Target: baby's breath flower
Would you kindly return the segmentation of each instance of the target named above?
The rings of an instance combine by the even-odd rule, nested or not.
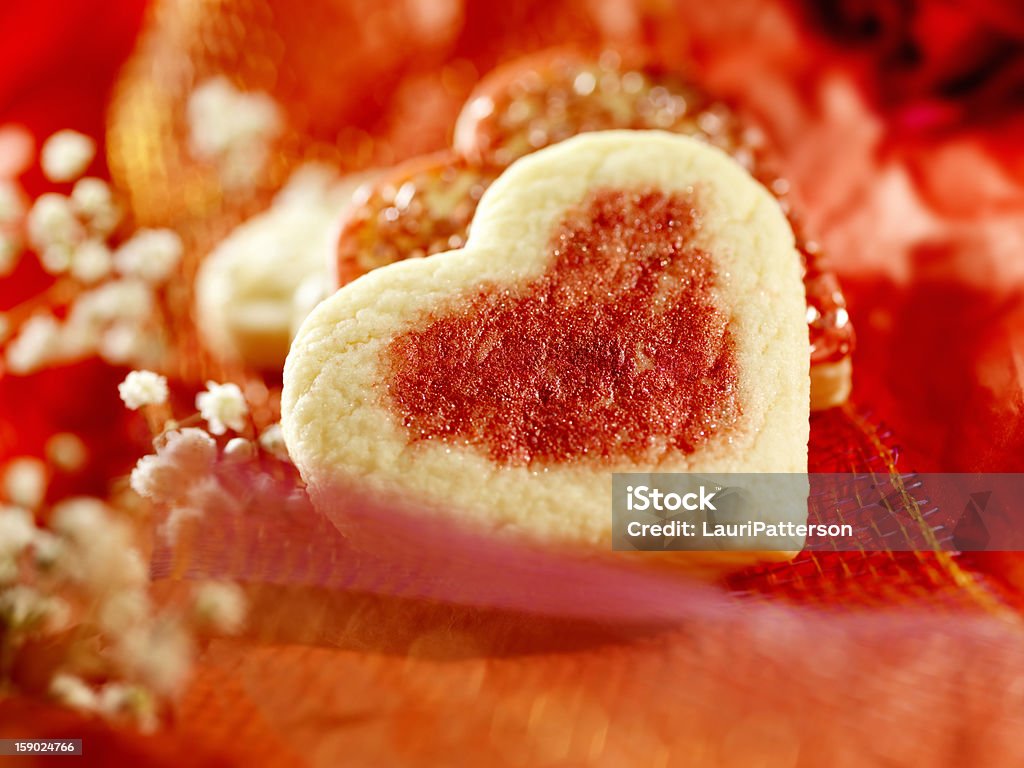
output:
[[[122,383],[117,386],[121,398],[127,407],[132,410],[137,410],[146,405],[159,405],[167,402],[169,392],[166,378],[154,372],[146,370],[139,370],[130,372]]]
[[[19,556],[32,544],[37,531],[32,513],[20,508],[0,505],[0,585],[9,583],[17,579],[19,574],[18,561]]]
[[[183,247],[180,237],[174,231],[163,229],[144,229],[138,231],[133,237],[118,248],[114,255],[114,261],[117,268],[123,275],[140,278],[153,285],[161,284],[169,278],[181,259]]]
[[[32,543],[36,532],[33,514],[24,508],[0,505],[0,558],[16,557]]]
[[[67,604],[63,600],[43,594],[36,589],[23,584],[17,584],[0,591],[0,623],[13,630],[22,632],[44,627],[62,628],[66,622],[68,614]]]
[[[173,498],[178,491],[178,473],[170,468],[157,455],[147,455],[140,458],[130,474],[129,483],[132,490],[140,496],[157,501]]]
[[[61,349],[61,327],[56,318],[49,314],[36,314],[23,323],[18,334],[9,344],[6,351],[7,368],[16,375],[27,375],[40,370],[59,356]]]
[[[199,627],[205,630],[220,634],[237,634],[243,627],[246,611],[246,603],[243,591],[237,584],[226,582],[207,582],[197,588],[193,605],[194,619]]]
[[[97,710],[105,716],[115,720],[126,718],[137,724],[142,732],[152,732],[157,724],[155,706],[152,694],[143,687],[114,682],[105,684],[99,692]]]
[[[98,626],[105,631],[115,634],[125,631],[144,622],[149,618],[151,606],[148,595],[143,587],[115,592],[99,608],[97,619]]]
[[[274,423],[262,431],[259,437],[259,444],[265,451],[278,458],[284,460],[288,460],[288,454],[280,423]]]
[[[152,313],[154,306],[154,299],[152,291],[145,283],[137,280],[125,279],[104,284],[105,293],[112,301],[112,319],[130,320],[143,319]]]
[[[238,509],[239,503],[237,496],[231,493],[219,480],[216,476],[204,475],[190,485],[184,499],[185,505],[200,510],[206,510],[215,509],[221,511]]]
[[[65,325],[62,342],[66,357],[82,356],[98,351],[110,362],[127,362],[139,365],[159,354],[159,346],[154,345],[154,338],[141,327],[153,311],[155,299],[151,288],[142,281],[133,279],[120,279],[103,283],[95,288],[81,293],[72,304]]]
[[[50,696],[59,703],[71,709],[83,712],[91,712],[96,710],[98,706],[98,698],[94,690],[80,678],[73,675],[61,673],[54,676],[50,683],[49,690]]]
[[[66,500],[55,506],[51,520],[54,531],[65,544],[59,567],[62,574],[87,588],[94,597],[109,600],[111,596],[130,590],[143,588],[147,580],[147,569],[138,549],[134,545],[130,528],[115,516],[105,503],[95,498],[81,497]]]
[[[81,316],[81,320],[93,323],[99,323],[117,320],[141,320],[150,315],[154,307],[154,299],[152,289],[143,281],[132,279],[121,279],[104,283],[96,288],[81,294],[73,305],[71,312]]]
[[[189,99],[187,110],[190,150],[195,157],[215,162],[223,183],[227,186],[244,186],[255,181],[264,166],[269,155],[269,145],[281,132],[284,122],[280,107],[266,93],[238,91],[225,77],[217,77],[206,81],[194,90]]]
[[[207,475],[216,458],[217,452],[216,442],[206,431],[195,428],[185,428],[167,433],[156,454],[141,457],[131,473],[130,482],[131,488],[141,496],[160,502],[172,502],[185,496],[196,482],[215,481]]]
[[[76,217],[68,197],[54,193],[47,193],[36,199],[28,215],[27,222],[27,230],[31,244],[41,253],[55,246],[68,248],[83,237],[83,227]]]
[[[67,432],[53,434],[47,441],[45,447],[47,458],[58,468],[64,471],[72,472],[81,469],[85,464],[88,458],[88,452],[85,444],[77,435]]]
[[[244,430],[248,413],[248,407],[240,388],[234,383],[219,384],[213,381],[207,381],[207,391],[197,394],[195,403],[202,417],[207,421],[211,433],[218,435],[224,434],[229,429],[238,432]]]
[[[112,267],[111,253],[106,244],[97,240],[86,240],[74,249],[71,256],[70,272],[72,276],[84,283],[89,284],[96,283],[109,275]]]
[[[3,489],[7,499],[15,505],[29,509],[35,509],[40,505],[45,497],[48,480],[46,466],[40,459],[33,457],[20,457],[9,461],[3,475]]]
[[[188,105],[189,138],[192,151],[200,158],[211,159],[223,156],[241,145],[256,141],[266,141],[279,133],[283,122],[279,106],[264,92],[243,92],[237,89],[224,77],[216,77],[206,81],[194,90],[190,97]]]
[[[224,448],[224,457],[228,460],[234,462],[242,462],[255,456],[255,447],[252,441],[241,437],[236,437],[229,440]]]
[[[157,613],[150,595],[147,565],[135,540],[135,530],[102,500],[83,497],[64,500],[49,510],[49,529],[37,528],[34,515],[24,508],[0,505],[0,623],[4,655],[14,654],[14,664],[20,663],[19,656],[32,640],[47,640],[68,627],[72,618],[90,629],[84,640],[70,636],[66,659],[90,665],[101,661],[108,681],[96,687],[65,669],[50,679],[49,695],[62,705],[87,712],[95,712],[115,722],[129,723],[146,732],[157,727],[159,699],[179,694],[191,667],[194,654],[193,630],[201,623],[182,616]],[[175,467],[179,480],[197,466],[216,460],[216,442],[200,429],[183,430],[165,436],[155,457]],[[199,611],[209,626],[226,633],[241,627],[242,602],[229,585],[216,585],[210,590],[200,589],[190,608]],[[12,472],[39,460],[26,458],[8,464],[1,478],[9,497]],[[60,596],[65,588],[74,591],[76,610]],[[215,478],[204,472],[200,482],[215,483]]]
[[[34,589],[25,585],[19,584],[0,590],[0,616],[7,627],[19,629],[29,622],[38,612],[38,606],[42,596]]]
[[[76,310],[77,304],[73,304],[61,330],[60,346],[63,354],[67,359],[76,359],[85,357],[92,354],[97,350],[103,325],[92,318],[86,317],[86,313]]]
[[[42,571],[49,571],[56,565],[65,547],[58,537],[46,530],[36,529],[32,544],[32,553],[36,567]]]
[[[164,443],[158,450],[158,454],[186,472],[192,474],[195,479],[207,471],[216,460],[217,454],[216,441],[204,430],[192,426],[168,432],[164,437]]]
[[[40,161],[44,173],[49,180],[55,182],[65,182],[74,180],[84,172],[95,155],[96,149],[95,142],[86,135],[70,130],[62,130],[50,136],[42,146]]]
[[[87,222],[89,227],[94,234],[101,237],[109,235],[117,225],[120,219],[120,211],[113,199],[112,193],[108,184],[100,179],[88,177],[79,180],[75,185],[71,194],[71,202],[75,212]]]
[[[40,263],[44,270],[48,273],[54,275],[59,275],[67,272],[70,268],[72,263],[73,249],[70,245],[63,243],[53,243],[42,249],[38,254]]]
[[[53,511],[52,526],[54,531],[80,544],[103,536],[106,527],[107,507],[101,500],[89,497],[76,497],[57,504]]]
[[[131,675],[160,695],[173,695],[179,691],[189,672],[193,651],[192,640],[180,624],[164,619],[149,625],[136,627],[119,635],[116,639],[115,654]]]
[[[128,709],[128,703],[130,698],[132,687],[121,683],[109,683],[101,687],[98,698],[98,710],[106,715],[114,717],[125,714]]]
[[[135,324],[128,322],[116,322],[100,335],[98,346],[98,352],[103,360],[114,365],[122,365],[134,363],[141,363],[147,352],[149,341],[145,333]]]

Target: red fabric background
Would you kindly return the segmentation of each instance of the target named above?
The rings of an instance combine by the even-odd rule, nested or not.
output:
[[[973,8],[945,2],[946,16],[930,12],[919,35],[935,45],[922,66],[893,80],[885,48],[826,41],[808,21],[796,62],[783,54],[777,77],[794,79],[777,93],[772,78],[744,78],[739,52],[729,60],[706,52],[723,87],[760,104],[792,159],[794,184],[843,279],[860,340],[855,359],[855,402],[892,427],[905,452],[904,467],[930,471],[1024,471],[1024,150],[1016,139],[1024,130],[1024,114],[1013,109],[1007,88],[988,87],[956,100],[935,97],[949,61],[963,50],[975,50],[995,22],[1019,34],[1019,15],[1001,13],[1013,5],[993,2]],[[0,4],[0,123],[24,123],[40,138],[59,128],[72,127],[102,138],[105,101],[118,66],[130,50],[144,11],[142,0],[19,0]],[[231,765],[255,760],[287,762],[292,756],[270,736],[233,677],[209,668],[186,706],[262,734],[263,741],[230,741],[185,724],[153,738],[135,736],[16,699],[0,703],[0,735],[82,735],[90,741],[90,762],[141,761],[157,764]],[[129,429],[113,387],[121,373],[86,364],[21,382],[0,380],[0,459],[21,452],[39,452],[39,435],[58,428],[124,437]],[[1000,657],[1020,668],[1005,638],[988,641],[989,627],[947,643],[921,677],[909,675],[909,705],[935,706],[920,681],[955,680],[967,657],[993,659],[990,686],[948,684],[935,713],[953,722],[964,711],[980,725],[1001,711],[983,692],[1002,686]],[[880,660],[873,650],[885,645],[877,628],[846,639],[850,669],[898,677],[913,660]],[[740,707],[748,697],[769,707],[784,695],[762,687],[754,691],[711,689],[707,696],[723,706]],[[861,90],[820,89],[822,69],[850,78]],[[260,681],[274,666],[257,652],[238,667]],[[31,285],[24,273],[0,286],[0,301],[25,292]],[[794,641],[792,655],[812,649],[822,635],[811,632]],[[867,701],[883,701],[888,688],[864,683],[859,689]],[[311,650],[300,665],[313,678],[320,660]],[[86,489],[110,467],[93,467],[81,480]],[[774,678],[779,692],[788,685],[785,666],[779,666]],[[43,186],[37,174],[25,180],[34,192]],[[398,687],[409,682],[390,666]],[[803,715],[815,717],[813,696]],[[768,96],[789,93],[794,102]],[[76,401],[66,398],[73,384]]]

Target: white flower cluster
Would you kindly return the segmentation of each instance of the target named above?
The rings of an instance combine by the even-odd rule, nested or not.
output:
[[[246,401],[238,385],[233,383],[220,384],[209,380],[207,390],[198,394],[195,401],[202,418],[207,421],[211,434],[222,435],[229,429],[239,433],[245,430],[249,411]]]
[[[138,278],[152,285],[160,285],[167,281],[174,271],[180,261],[183,251],[182,243],[177,234],[169,230],[141,229],[114,253],[113,261],[116,268],[122,275]]]
[[[95,155],[95,143],[89,137],[71,130],[64,130],[53,135],[43,145],[40,160],[45,176],[53,182],[77,182],[69,196],[53,193],[41,195],[28,211],[25,226],[29,244],[36,249],[44,269],[53,274],[69,273],[88,285],[106,277],[111,271],[110,252],[105,242],[121,220],[121,213],[107,184],[98,178],[79,178]],[[18,215],[25,214],[23,206]]]
[[[160,282],[169,276],[181,253],[180,241],[174,233],[142,231],[112,254],[98,241],[85,242],[75,250],[68,265],[71,275],[83,284],[110,278],[96,286],[84,289],[71,302],[65,319],[61,322],[49,309],[41,309],[22,324],[6,349],[6,367],[14,375],[28,375],[52,364],[76,360],[96,353],[112,364],[150,364],[158,362],[164,347],[160,327],[155,314],[157,306],[155,291]]]
[[[71,609],[67,602],[59,597],[43,593],[32,587],[20,584],[0,588],[0,622],[17,642],[16,638],[34,632],[59,632],[68,626]]]
[[[265,429],[260,433],[259,440],[259,444],[266,452],[280,460],[288,462],[290,459],[280,423],[276,422]]]
[[[41,459],[25,456],[13,459],[8,462],[2,474],[2,488],[4,497],[16,505],[29,509],[36,509],[44,502],[48,481],[48,475],[45,463]]]
[[[76,183],[70,196],[50,192],[36,199],[27,215],[26,226],[29,242],[37,251],[44,269],[54,275],[68,273],[87,285],[97,282],[116,272],[123,277],[136,278],[152,285],[159,285],[166,281],[180,260],[183,249],[179,236],[168,230],[140,230],[112,252],[106,241],[120,221],[121,213],[106,182],[95,178],[83,178]]]
[[[140,647],[135,635],[149,635],[160,620],[149,597],[147,567],[137,546],[133,529],[101,500],[79,497],[61,502],[51,510],[49,530],[37,525],[33,513],[18,507],[0,508],[0,619],[8,630],[1,641],[7,654],[33,653],[28,638],[40,639],[78,624],[100,633],[102,643],[86,642],[67,653],[67,665],[122,682],[107,683],[135,690],[150,704],[127,713],[107,706],[117,688],[92,688],[83,682],[75,687],[68,682],[77,670],[59,670],[50,685],[54,695],[69,704],[83,709],[90,700],[95,710],[110,715],[132,714],[139,725],[155,724],[154,698],[174,695],[184,682],[191,662],[191,640],[183,622],[178,622],[184,642],[171,649],[150,643]]]
[[[20,505],[0,505],[0,627],[0,657],[31,664],[35,649],[49,647],[46,639],[75,625],[86,631],[64,636],[63,643],[72,642],[55,667],[49,650],[44,652],[53,674],[49,684],[50,695],[61,704],[149,730],[157,726],[161,703],[180,692],[191,670],[196,633],[233,634],[245,625],[245,599],[235,584],[216,582],[198,584],[184,612],[160,608],[150,596],[147,566],[138,543],[140,533],[134,521],[98,499],[82,497],[62,501],[48,511],[49,527],[39,526],[36,515]],[[171,450],[181,454],[185,464],[205,460],[188,436]],[[11,667],[0,668],[0,686],[15,685],[4,677]]]
[[[51,313],[39,313],[23,323],[18,334],[8,345],[6,351],[6,364],[9,371],[17,375],[32,373],[44,367],[50,362],[59,358],[63,355],[60,324]]]
[[[118,387],[120,397],[129,409],[136,410],[147,405],[157,405],[166,403],[169,393],[167,378],[148,370],[137,370],[129,373],[126,378]]]
[[[44,173],[49,180],[55,182],[67,182],[78,178],[89,166],[96,154],[95,142],[87,136],[72,130],[62,130],[52,135],[43,145],[41,155],[41,165]]]
[[[85,713],[96,713],[110,720],[134,723],[142,732],[150,733],[158,727],[157,703],[152,693],[143,686],[112,682],[97,686],[91,686],[80,677],[61,672],[52,678],[49,689],[50,696],[58,703],[70,709]]]
[[[75,182],[70,194],[45,193],[27,207],[24,192],[13,182],[0,180],[0,275],[11,272],[21,255],[23,239],[34,249],[44,270],[69,282],[75,287],[63,291],[72,296],[64,321],[42,302],[36,312],[22,312],[21,323],[4,332],[14,334],[4,353],[5,369],[15,375],[28,375],[49,366],[97,354],[113,364],[155,364],[163,350],[162,331],[155,315],[157,304],[155,292],[168,280],[181,260],[183,248],[180,238],[170,230],[140,230],[113,249],[109,240],[123,218],[109,185],[98,178],[79,178],[96,152],[92,140],[73,131],[62,131],[49,138],[42,148],[41,162],[45,174],[53,181]]]
[[[162,534],[172,544],[177,542],[184,528],[202,517],[209,510],[236,511],[240,508],[238,499],[223,485],[217,472],[218,448],[216,441],[207,431],[192,426],[167,432],[156,441],[156,452],[140,458],[130,476],[130,487],[139,495],[168,509],[168,516],[161,529]],[[225,448],[225,460],[235,461]],[[252,444],[242,438],[235,438],[243,442]],[[249,457],[256,455],[254,449]]]
[[[155,727],[165,699],[181,690],[191,666],[197,632],[234,633],[244,625],[245,603],[240,588],[228,583],[198,584],[188,605],[162,609],[151,596],[143,542],[151,532],[147,515],[126,515],[105,500],[78,498],[48,504],[48,484],[55,473],[80,471],[90,458],[87,446],[73,433],[56,433],[45,441],[45,459],[23,456],[0,465],[0,660],[0,691],[18,687],[9,671],[23,665],[50,670],[49,693],[65,705],[147,729]],[[0,277],[15,269],[26,245],[31,246],[44,270],[58,278],[50,292],[0,315],[0,375],[23,375],[96,353],[111,363],[151,364],[161,361],[164,339],[159,316],[159,291],[176,269],[184,253],[180,237],[168,230],[140,230],[115,248],[109,241],[121,222],[121,212],[108,185],[98,178],[80,178],[95,156],[95,143],[81,134],[63,130],[44,143],[40,163],[49,181],[69,184],[69,194],[45,193],[31,204],[19,184],[0,178]],[[132,475],[131,486],[144,496],[179,503],[180,520],[218,503],[236,503],[212,471],[219,452],[214,438],[204,430],[184,427],[160,436],[156,455],[142,458]],[[211,383],[200,405],[212,431],[246,430],[249,410],[238,386]],[[135,370],[118,387],[129,409],[167,403],[167,379],[149,370]],[[238,137],[264,134],[255,110],[249,114],[250,129],[236,125]],[[61,631],[59,659],[54,654],[56,633]],[[255,444],[239,436],[250,448],[255,457]]]
[[[66,432],[52,434],[47,440],[45,446],[46,457],[58,470],[66,472],[74,472],[83,468],[88,460],[89,456],[88,448],[80,437],[72,433]]]
[[[228,188],[246,187],[257,181],[269,158],[271,144],[281,133],[284,126],[284,118],[280,106],[266,93],[239,91],[226,77],[218,76],[203,82],[191,93],[187,107],[187,118],[190,150],[197,159],[214,162],[222,183]]]
[[[218,454],[216,441],[205,430],[190,427],[167,432],[158,444],[156,453],[143,456],[131,473],[130,482],[131,488],[139,495],[157,502],[172,504],[183,504],[187,502],[194,485],[209,477]]]
[[[243,591],[238,585],[230,582],[209,582],[199,586],[194,595],[193,618],[197,625],[212,633],[233,635],[238,633],[243,628],[246,616],[246,603]]]
[[[261,474],[261,462],[271,457],[281,462],[290,462],[279,422],[266,427],[255,438],[247,436],[255,431],[250,421],[249,406],[240,387],[233,383],[220,383],[209,381],[206,390],[197,394],[196,403],[199,413],[188,417],[185,422],[191,422],[198,416],[207,421],[207,429],[192,427],[177,427],[165,432],[154,441],[155,452],[139,459],[130,476],[130,486],[135,493],[164,509],[167,516],[159,531],[171,545],[177,545],[186,530],[193,530],[208,515],[236,514],[244,510],[257,498],[262,505],[265,500],[257,486],[268,477]],[[136,371],[121,384],[122,396],[129,405],[158,399],[162,402],[162,391],[148,393],[151,384],[159,390],[159,383],[147,372]],[[240,469],[255,470],[255,485],[242,494],[238,494],[237,473]],[[230,431],[244,433],[228,438],[221,449],[214,435],[225,435]]]
[[[74,361],[96,353],[111,364],[157,364],[164,350],[164,340],[156,313],[157,300],[152,286],[139,279],[122,277],[110,280],[80,293],[73,299],[62,322],[51,310],[41,308],[23,322],[7,345],[5,353],[6,369],[14,375],[30,375],[51,365]]]

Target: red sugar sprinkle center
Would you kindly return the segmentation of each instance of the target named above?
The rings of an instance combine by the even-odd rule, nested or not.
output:
[[[740,412],[734,345],[726,315],[715,305],[713,259],[692,243],[699,215],[691,196],[648,189],[636,191],[601,189],[565,217],[550,239],[550,268],[540,277],[515,285],[485,285],[416,328],[394,339],[387,348],[390,404],[408,431],[409,441],[434,440],[480,447],[496,462],[506,465],[538,465],[621,459],[652,462],[669,450],[690,453],[734,424]]]

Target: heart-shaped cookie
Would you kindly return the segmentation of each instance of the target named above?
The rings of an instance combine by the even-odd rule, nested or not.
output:
[[[613,131],[585,134],[521,159],[508,168],[483,195],[464,249],[403,261],[367,273],[319,304],[300,329],[285,365],[281,420],[289,451],[318,506],[333,513],[331,493],[338,482],[353,478],[434,506],[486,530],[513,530],[544,542],[611,546],[611,472],[803,472],[807,466],[809,395],[804,289],[793,234],[775,198],[729,156],[696,140],[656,131]],[[804,521],[806,509],[777,509],[782,520]]]
[[[367,173],[339,177],[331,167],[309,164],[298,169],[267,210],[238,225],[204,260],[195,279],[196,321],[205,346],[223,360],[266,370],[279,370],[288,351],[294,326],[305,316],[298,304],[301,286],[311,283],[319,287],[320,297],[324,296],[323,285],[327,280],[323,255],[329,251],[337,210],[351,204],[354,191],[371,177]]]

